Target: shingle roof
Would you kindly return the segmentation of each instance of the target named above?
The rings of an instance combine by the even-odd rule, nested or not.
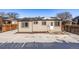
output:
[[[0,19],[1,17],[4,21],[7,20],[17,20],[17,19],[6,17],[4,17],[0,16]]]
[[[55,17],[55,18],[46,19],[42,18],[23,18],[17,19],[20,21],[50,21],[48,20],[53,21],[60,21],[60,19],[59,19]]]
[[[79,16],[78,16],[74,18],[73,17],[72,21],[79,24]]]
[[[75,21],[79,20],[79,16],[76,17],[71,20]]]

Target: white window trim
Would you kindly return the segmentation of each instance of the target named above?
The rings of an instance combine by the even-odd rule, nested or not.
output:
[[[29,22],[22,22],[21,25],[22,28],[27,28],[28,27],[29,27],[29,24],[28,25],[27,27],[25,26],[26,25],[24,24]]]

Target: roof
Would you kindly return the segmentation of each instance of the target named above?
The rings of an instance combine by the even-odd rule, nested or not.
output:
[[[79,20],[79,16],[76,17],[71,20],[75,21]]]
[[[62,21],[60,19],[54,18],[49,18],[51,19],[45,18],[21,18],[17,20],[20,21]]]
[[[5,17],[1,17],[0,15],[0,18],[2,18],[2,20],[6,21],[13,20],[17,20],[17,19]]]

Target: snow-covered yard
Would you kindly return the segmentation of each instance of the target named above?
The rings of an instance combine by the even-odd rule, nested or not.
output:
[[[79,35],[69,33],[62,35],[64,34],[56,34],[42,33],[36,33],[32,34],[28,33],[17,33],[16,34],[17,30],[12,30],[14,31],[11,31],[0,33],[0,42],[4,42],[2,43],[6,42],[10,42],[8,43],[12,42],[16,42],[20,43],[27,42],[58,42],[62,43],[64,41],[68,43],[70,42],[73,43],[79,43]]]
[[[27,48],[35,49],[39,49],[37,48],[44,49],[72,49],[75,48],[73,49],[78,48],[79,50],[79,35],[68,33],[60,34],[56,34],[42,33],[36,33],[32,34],[28,33],[15,33],[18,31],[15,30],[13,31],[11,31],[0,33],[0,49],[29,49]]]

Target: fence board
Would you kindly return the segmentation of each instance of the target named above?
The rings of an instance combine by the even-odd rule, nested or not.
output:
[[[79,34],[79,25],[64,25],[63,29],[64,27],[64,31],[71,32],[69,33]]]

